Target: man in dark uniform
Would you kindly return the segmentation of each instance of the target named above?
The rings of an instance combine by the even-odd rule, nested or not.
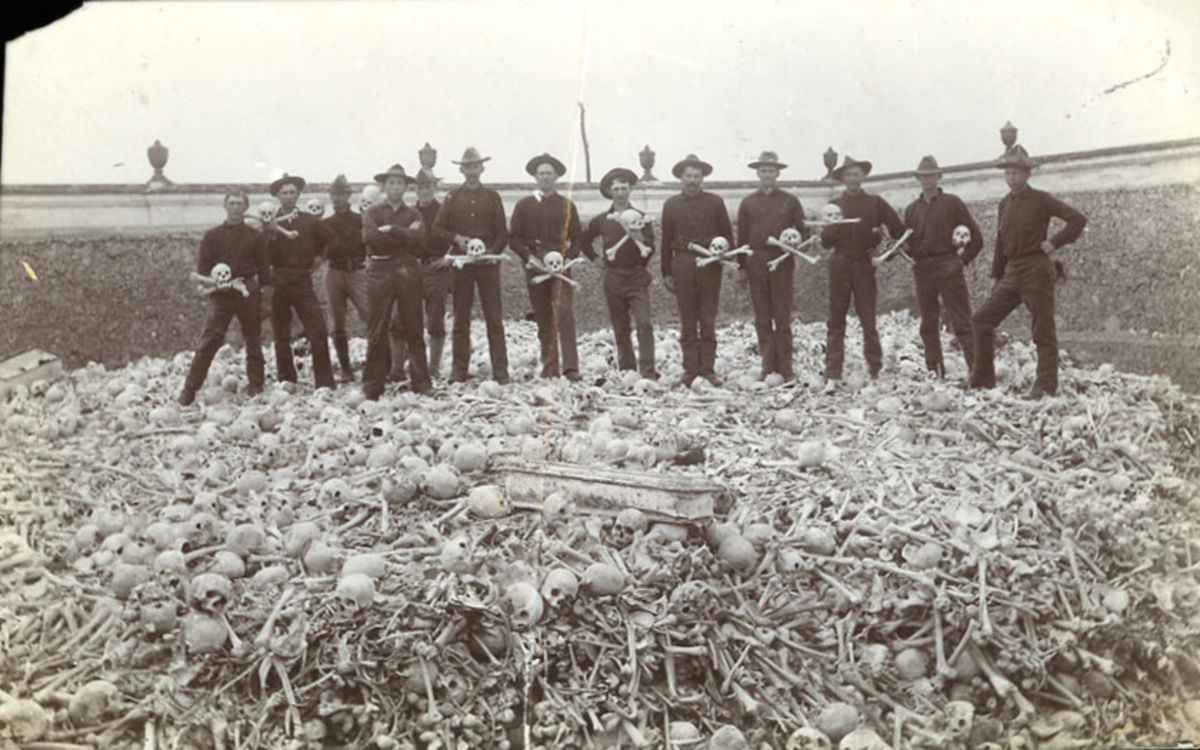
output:
[[[843,374],[845,329],[846,317],[852,301],[863,331],[863,350],[870,378],[877,378],[882,366],[882,352],[876,324],[877,289],[872,252],[882,242],[881,226],[886,228],[893,238],[899,238],[903,231],[903,224],[896,212],[882,197],[862,190],[862,182],[871,171],[871,163],[846,156],[843,165],[832,171],[832,177],[846,185],[843,193],[831,202],[840,208],[844,219],[859,219],[853,223],[835,224],[824,227],[821,234],[821,245],[835,250],[830,260],[830,299],[826,351],[826,391],[833,391]]]
[[[784,229],[793,228],[800,232],[802,239],[807,239],[809,233],[804,221],[804,213],[800,201],[793,195],[778,188],[779,172],[788,166],[779,161],[775,152],[763,151],[758,159],[747,166],[756,171],[760,185],[759,189],[742,200],[738,214],[738,245],[749,245],[752,251],[750,256],[738,256],[739,265],[748,277],[761,365],[761,378],[776,372],[786,380],[794,379],[792,324],[794,259],[788,256],[773,271],[768,264],[784,254],[783,250],[768,243],[769,237],[779,239]]]
[[[330,185],[330,196],[334,213],[322,221],[336,234],[337,241],[327,248],[326,288],[330,311],[332,335],[344,382],[352,382],[354,378],[350,357],[346,324],[347,302],[351,302],[364,323],[368,318],[367,287],[365,272],[365,247],[362,240],[362,217],[350,209],[351,188],[346,176],[339,174]]]
[[[422,254],[419,261],[426,328],[429,335],[428,350],[430,376],[434,379],[440,378],[440,366],[444,349],[446,301],[450,280],[449,265],[445,258],[450,242],[446,236],[438,232],[435,225],[441,203],[435,198],[438,179],[429,171],[422,169],[416,176],[417,201],[416,209],[421,215],[425,231]],[[404,341],[402,318],[398,308],[393,318],[391,337],[394,349],[392,355],[393,369],[389,380],[402,380],[407,347]],[[398,339],[402,348],[395,349]]]
[[[452,272],[453,301],[452,382],[466,382],[471,352],[470,327],[474,293],[477,286],[486,325],[493,379],[502,385],[509,382],[508,362],[503,322],[500,271],[498,263],[472,263]],[[464,255],[470,239],[478,239],[485,243],[487,255],[501,254],[508,243],[508,231],[502,200],[498,192],[481,186],[480,178],[490,157],[482,157],[474,147],[467,147],[459,164],[465,183],[447,195],[435,221],[435,229],[454,243],[453,255]]]
[[[1077,240],[1083,232],[1087,219],[1082,213],[1046,192],[1029,187],[1028,179],[1034,163],[1023,147],[1015,145],[996,164],[1003,169],[1011,191],[1001,200],[992,276],[997,280],[989,297],[974,315],[975,364],[969,383],[971,387],[990,388],[995,386],[994,353],[995,328],[1020,304],[1024,304],[1032,317],[1032,335],[1037,351],[1037,374],[1035,383],[1027,397],[1033,399],[1056,395],[1058,386],[1058,353],[1054,312],[1054,289],[1062,267],[1048,256],[1056,250]],[[1065,221],[1065,226],[1047,240],[1051,217]]]
[[[367,266],[369,319],[368,326],[368,352],[362,382],[364,396],[375,401],[382,395],[392,357],[389,335],[394,306],[399,306],[409,363],[410,387],[415,393],[428,394],[432,390],[427,363],[423,331],[419,258],[422,252],[425,232],[419,212],[404,203],[403,196],[412,179],[398,163],[374,177],[384,186],[385,199],[369,208],[363,218],[363,239],[368,249]]]
[[[721,196],[702,190],[703,179],[712,172],[712,166],[691,153],[673,167],[672,174],[682,182],[682,192],[665,201],[662,213],[662,251],[661,268],[665,287],[676,296],[680,319],[683,362],[683,385],[690,385],[699,376],[715,385],[721,384],[714,371],[717,341],[715,327],[722,276],[722,263],[714,263],[701,267],[697,265],[698,255],[688,247],[690,242],[706,247],[718,236],[732,241],[733,232],[728,212]]]
[[[936,160],[931,154],[921,159],[915,173],[923,191],[905,210],[904,221],[911,234],[907,244],[912,258],[916,295],[921,319],[920,330],[926,364],[929,370],[943,378],[945,374],[941,343],[939,297],[945,309],[946,317],[961,349],[969,372],[974,360],[971,326],[971,309],[964,269],[981,251],[983,244],[980,229],[962,200],[956,195],[944,192],[939,184],[942,173]],[[970,236],[965,245],[956,244],[955,233],[959,227],[965,227]]]
[[[541,261],[549,252],[558,252],[565,262],[579,256],[578,244],[582,231],[580,219],[574,203],[557,192],[556,181],[566,173],[566,166],[550,154],[542,154],[531,159],[526,166],[526,172],[537,180],[538,188],[534,195],[521,198],[514,207],[510,229],[510,246],[525,264],[527,290],[537,325],[540,345],[541,376],[547,378],[563,376],[572,381],[580,380],[576,332],[573,311],[574,290],[570,283],[553,277],[540,283],[534,280],[545,272],[533,260]]]
[[[264,384],[264,360],[261,347],[261,287],[270,283],[270,267],[262,234],[244,223],[244,218],[249,202],[248,196],[242,190],[225,194],[224,205],[227,216],[224,222],[206,232],[201,241],[197,259],[197,273],[208,277],[216,264],[223,263],[230,268],[233,279],[241,279],[249,292],[248,297],[233,289],[217,290],[209,294],[209,311],[199,347],[194,356],[179,399],[181,405],[190,405],[204,382],[213,358],[224,342],[224,337],[232,318],[237,317],[245,344],[248,381],[247,394],[252,396],[261,392]]]
[[[613,329],[620,370],[638,370],[643,377],[654,380],[660,378],[655,366],[655,344],[649,297],[650,275],[648,264],[655,251],[655,238],[652,224],[645,220],[645,214],[630,204],[629,197],[638,177],[632,170],[618,167],[607,172],[600,181],[599,190],[602,196],[613,201],[607,213],[600,214],[591,219],[580,238],[581,251],[593,262],[598,258],[593,243],[598,237],[602,242],[601,258],[604,270],[603,287]],[[642,229],[630,228],[624,220],[626,216],[636,216],[643,222]],[[631,319],[636,328],[638,345],[636,361],[631,336]]]
[[[265,226],[267,250],[272,267],[274,290],[271,300],[271,317],[274,336],[277,376],[280,381],[296,382],[297,376],[290,343],[290,331],[293,309],[300,320],[311,349],[316,387],[335,387],[329,353],[327,330],[312,278],[313,266],[329,247],[338,241],[334,232],[317,217],[297,208],[297,201],[306,184],[303,178],[286,174],[271,184],[270,191],[281,203],[276,219]]]

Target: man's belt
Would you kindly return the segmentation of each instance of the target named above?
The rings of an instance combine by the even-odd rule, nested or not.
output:
[[[360,270],[365,266],[364,259],[359,258],[342,258],[338,259],[330,259],[329,264],[330,269],[347,272],[351,272]]]
[[[406,255],[370,255],[366,257],[373,262],[403,262],[416,264],[419,260],[415,257]]]

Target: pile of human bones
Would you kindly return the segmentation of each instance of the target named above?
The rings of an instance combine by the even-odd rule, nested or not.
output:
[[[583,368],[603,381],[474,382],[426,400],[398,391],[368,403],[355,386],[328,392],[278,385],[250,401],[237,392],[245,365],[237,350],[223,349],[194,408],[172,405],[190,355],[109,370],[94,365],[11,394],[0,415],[0,742],[20,747],[413,748],[1062,748],[1196,736],[1200,553],[1196,401],[1165,380],[1066,365],[1060,397],[1032,403],[1016,397],[1033,375],[1032,349],[1014,341],[999,352],[1000,389],[969,393],[937,380],[923,375],[915,322],[902,313],[879,320],[889,361],[878,383],[853,374],[834,395],[818,391],[822,325],[796,325],[798,382],[757,381],[752,328],[739,323],[720,330],[722,387],[672,388],[680,368],[673,334],[659,332],[661,382],[615,371],[608,333],[581,337]],[[502,491],[496,466],[513,458],[709,478],[725,488],[715,519],[677,526],[629,509],[613,517],[592,513],[579,498],[550,492],[534,510],[517,510]],[[534,371],[537,346],[532,324],[510,325],[515,372]]]

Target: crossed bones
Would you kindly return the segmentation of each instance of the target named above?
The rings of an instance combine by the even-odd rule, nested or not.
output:
[[[733,260],[736,256],[750,254],[751,250],[747,244],[734,249],[728,249],[726,241],[726,249],[720,250],[716,249],[718,239],[724,238],[715,238],[707,248],[694,242],[688,242],[688,249],[702,256],[695,264],[699,267],[704,267],[717,261],[730,268],[737,268],[736,264]]]
[[[556,271],[552,270],[543,263],[541,259],[531,255],[527,264],[540,273],[532,278],[533,283],[540,284],[555,278],[565,282],[576,288],[579,286],[579,282],[565,274],[574,266],[585,261],[581,258],[577,258],[567,261]]]
[[[775,270],[790,256],[794,256],[814,265],[819,262],[819,258],[802,252],[802,248],[812,244],[820,238],[815,234],[808,239],[796,244],[788,244],[773,236],[769,237],[767,241],[768,245],[777,247],[785,251],[782,255],[768,262],[768,266],[771,271]]]
[[[624,229],[626,234],[612,246],[604,250],[605,256],[609,262],[615,261],[617,252],[626,242],[631,241],[636,245],[643,258],[649,257],[653,249],[644,243],[635,235],[649,219],[631,210],[627,210],[618,214],[609,214],[608,218],[620,224]],[[634,223],[641,219],[641,226]]]
[[[910,264],[914,264],[913,259],[902,249],[911,235],[913,230],[908,229],[885,251],[877,257],[872,259],[873,266],[877,267],[897,253],[902,257]]]
[[[279,221],[289,221],[299,215],[299,209],[295,208],[290,212],[282,216],[274,216],[269,221],[263,220],[264,225],[272,227],[277,232],[290,239],[296,239],[299,235],[298,230],[290,230],[278,225]]]
[[[204,294],[210,294],[231,289],[237,291],[244,297],[248,297],[250,293],[242,278],[234,278],[227,282],[222,283],[217,281],[210,276],[200,274],[193,272],[190,275],[193,281],[197,282],[197,290]]]

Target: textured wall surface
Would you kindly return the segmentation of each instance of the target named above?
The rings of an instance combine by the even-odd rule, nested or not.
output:
[[[7,325],[0,327],[0,356],[6,357],[35,346],[52,351],[72,366],[93,360],[116,366],[144,355],[162,356],[195,346],[206,308],[187,280],[200,233],[4,241],[0,246],[0,310]],[[1193,337],[1200,335],[1200,202],[1195,184],[1061,194],[1090,218],[1082,241],[1060,254],[1071,278],[1059,291],[1060,328],[1065,332],[1108,335],[1106,350],[1119,357],[1121,334],[1137,333],[1130,340],[1145,343],[1156,336]],[[823,320],[827,306],[826,264],[798,268],[796,278],[797,317],[804,321]],[[995,227],[995,201],[970,203],[985,235],[985,251],[969,271],[974,305],[986,297]],[[609,324],[596,269],[587,266],[578,276],[583,284],[575,302],[580,328],[587,330]],[[881,311],[912,307],[912,276],[904,261],[895,261],[879,271]],[[528,310],[527,295],[516,263],[506,264],[505,315],[522,316]],[[722,289],[722,316],[749,315],[747,293],[729,274]],[[674,301],[658,280],[656,263],[653,296],[656,319],[665,324],[675,320]],[[1186,359],[1162,369],[1183,382],[1196,385]],[[1010,330],[1024,336],[1029,319],[1020,310],[1010,318]],[[20,261],[27,260],[38,275],[37,283],[26,277]]]

